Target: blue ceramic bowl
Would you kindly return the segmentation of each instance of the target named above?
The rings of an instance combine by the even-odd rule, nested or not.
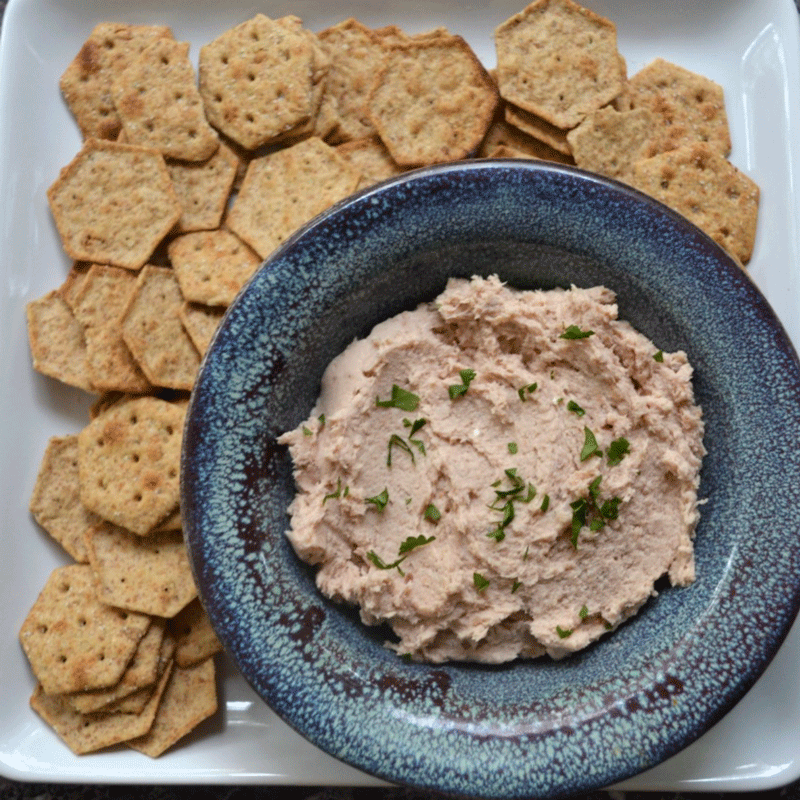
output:
[[[222,641],[248,681],[278,715],[325,752],[387,781],[472,796],[510,798],[563,796],[612,784],[656,764],[693,741],[724,715],[754,683],[780,645],[797,611],[800,592],[800,538],[795,510],[800,475],[800,369],[794,350],[767,303],[743,272],[712,241],[682,218],[629,188],[565,167],[530,161],[479,161],[415,171],[357,195],[320,216],[272,255],[231,307],[205,360],[189,408],[182,467],[182,495],[185,531],[201,598]],[[695,367],[695,396],[705,411],[707,451],[700,489],[704,504],[696,539],[697,581],[689,589],[666,589],[613,635],[566,661],[521,662],[498,666],[408,664],[382,646],[388,631],[365,627],[354,611],[328,601],[315,588],[313,570],[298,560],[284,535],[293,487],[290,458],[275,436],[298,425],[312,409],[325,365],[355,337],[365,335],[377,322],[439,294],[449,277],[496,273],[515,288],[606,285],[618,293],[620,314],[665,350],[684,349]]]

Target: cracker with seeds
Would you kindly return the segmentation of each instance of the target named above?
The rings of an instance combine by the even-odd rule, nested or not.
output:
[[[239,168],[239,159],[230,147],[225,143],[221,143],[215,153],[207,161],[191,162],[167,159],[166,164],[174,189],[182,210],[177,226],[177,232],[185,232],[216,229],[220,226]]]
[[[200,361],[200,356],[182,325],[177,314],[183,299],[175,272],[169,268],[149,265],[140,272],[136,287],[121,317],[122,337],[144,373],[153,385],[171,389],[190,390],[194,383]]]
[[[505,117],[505,104],[501,103],[491,125],[478,150],[478,157],[492,157],[498,149],[503,148],[520,153],[524,156],[538,159],[570,164],[574,163],[572,157],[558,151],[538,139],[531,136],[513,125],[509,124]]]
[[[580,167],[619,180],[630,182],[634,164],[641,159],[648,158],[660,152],[659,138],[655,132],[658,126],[656,117],[644,107],[620,113],[610,106],[599,110],[590,115],[567,135],[575,162]]]
[[[298,27],[257,13],[254,17],[227,31],[201,49],[199,57],[199,89],[204,101],[207,116],[212,125],[249,150],[282,138],[311,118],[314,111],[313,85],[315,60],[314,45]]]
[[[346,159],[364,176],[358,188],[364,188],[378,182],[400,174],[405,170],[394,161],[380,138],[376,135],[346,142],[337,146],[336,151]]]
[[[106,689],[94,690],[63,696],[75,710],[83,714],[92,713],[108,708],[119,701],[146,687],[153,688],[159,676],[159,660],[165,634],[166,620],[154,618],[139,643],[132,657],[120,679],[114,686]]]
[[[496,28],[497,80],[501,96],[509,102],[540,117],[558,128],[569,129],[575,126],[589,113],[609,103],[622,92],[625,79],[625,67],[617,48],[616,28],[612,22],[570,0],[536,0]]]
[[[571,149],[567,138],[568,131],[553,125],[535,114],[507,103],[505,109],[505,117],[508,123],[564,155],[571,156]]]
[[[56,289],[41,297],[29,302],[26,306],[27,329],[33,367],[37,372],[88,392],[95,392],[89,369],[86,343],[83,331],[69,306]]]
[[[223,649],[223,648],[198,597],[193,600],[168,622],[169,628],[176,639],[175,661],[177,665],[184,667],[191,666],[205,660]]]
[[[375,128],[367,113],[366,105],[375,75],[382,68],[385,52],[380,39],[373,30],[354,18],[348,18],[320,32],[318,38],[330,61],[329,69],[320,114],[324,119],[333,120],[333,130],[319,132],[332,142],[339,143],[375,135]]]
[[[198,664],[188,667],[174,667],[160,703],[151,729],[143,737],[127,742],[128,746],[153,758],[158,757],[193,730],[203,721],[213,715],[218,708],[215,668],[212,658]]]
[[[722,87],[707,77],[692,72],[682,67],[659,58],[650,63],[629,79],[622,94],[615,101],[616,107],[622,111],[645,108],[660,121],[660,138],[658,144],[658,153],[697,141],[706,142],[713,149],[725,157],[730,153],[731,141]]]
[[[354,191],[361,180],[360,173],[332,147],[315,136],[296,144],[251,161],[244,180],[227,218],[227,226],[264,259],[302,225]]]
[[[395,162],[402,166],[415,166],[458,160],[474,154],[491,124],[498,101],[497,91],[494,83],[467,43],[459,36],[437,36],[390,48],[370,94],[367,106],[370,118]]]
[[[86,341],[88,366],[93,386],[100,392],[117,391],[129,393],[144,393],[150,389],[151,385],[130,352],[122,337],[119,318],[135,288],[137,280],[136,274],[126,269],[96,264],[91,267],[73,301],[75,317],[83,328]]]
[[[37,477],[29,503],[29,509],[37,523],[78,563],[88,563],[88,556],[84,536],[86,530],[99,521],[98,517],[84,507],[80,499],[80,487],[78,465],[78,438],[75,434],[62,437],[51,437],[40,465]]]
[[[181,321],[196,348],[202,356],[206,352],[225,313],[225,307],[212,307],[194,303],[185,302],[181,307],[178,313]]]
[[[116,607],[162,617],[172,617],[198,595],[193,579],[181,531],[170,531],[142,537],[108,523],[100,523],[89,530],[86,539],[89,561],[94,574],[97,594],[100,601]]]
[[[260,266],[262,259],[231,231],[222,228],[213,231],[193,232],[174,238],[168,246],[168,253],[183,296],[187,301],[212,306],[227,306],[232,302],[241,288]]]
[[[168,681],[171,670],[171,666],[161,678],[157,690],[153,693],[144,709],[139,714],[103,713],[84,715],[74,710],[65,698],[58,696],[49,696],[38,686],[29,703],[32,708],[57,734],[76,755],[80,755],[96,751],[137,738],[147,733],[152,727],[161,698]]]
[[[117,75],[112,84],[114,102],[128,143],[156,149],[165,156],[190,161],[204,161],[211,157],[219,145],[218,136],[206,119],[202,99],[197,87],[194,68],[189,58],[189,44],[169,38],[158,38],[153,41]]]
[[[144,396],[113,405],[89,423],[79,434],[79,468],[81,500],[86,507],[104,519],[140,535],[146,535],[179,505],[179,471],[181,442],[185,411],[184,404],[174,404],[154,397]]]
[[[750,260],[755,240],[760,192],[757,185],[705,142],[684,146],[638,162],[634,167],[631,181],[633,185],[681,213],[745,265]]]
[[[45,694],[65,694],[112,686],[119,681],[151,621],[147,615],[119,610],[100,602],[95,593],[91,569],[88,565],[74,564],[54,569],[23,623],[19,635],[21,644],[33,671]]]
[[[81,150],[48,189],[47,196],[65,251],[73,259],[106,264],[137,270],[143,266],[161,241],[180,218],[181,210],[162,156],[157,150],[91,139],[85,142]]]
[[[114,78],[145,48],[155,40],[172,38],[171,30],[167,26],[121,24],[102,21],[96,26],[60,78],[59,85],[63,95],[78,124],[84,139],[94,138],[114,140],[122,127],[114,102],[111,88]]]

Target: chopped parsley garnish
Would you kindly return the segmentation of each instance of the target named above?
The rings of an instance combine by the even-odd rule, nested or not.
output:
[[[559,626],[556,626],[556,631],[559,638],[563,639],[567,638],[572,635],[574,629],[563,629]]]
[[[577,548],[579,534],[581,529],[586,523],[587,514],[589,506],[587,501],[584,497],[570,503],[573,513],[571,523],[571,536],[570,540],[573,547]]]
[[[412,421],[404,417],[403,422],[404,427],[410,428],[409,435],[408,433],[409,438],[419,431],[427,422],[427,418],[420,418]]]
[[[392,434],[389,440],[387,458],[387,466],[392,467],[392,448],[397,447],[408,454],[411,458],[412,463],[415,463],[415,458],[414,453],[410,446],[403,438],[396,434]]]
[[[388,489],[384,488],[382,492],[375,496],[365,498],[365,503],[369,503],[375,505],[378,511],[383,512],[389,500]]]
[[[617,466],[622,460],[625,455],[629,453],[630,446],[628,440],[623,437],[621,437],[611,442],[607,450],[608,466]]]
[[[433,542],[437,538],[433,536],[429,537],[425,537],[423,534],[418,536],[410,536],[402,542],[399,548],[399,555],[407,554],[407,553],[417,548]]]
[[[581,608],[579,612],[579,617],[581,620],[585,620],[588,616],[589,612],[588,611],[588,607],[584,604]]]
[[[485,535],[488,537],[486,538],[494,538],[498,542],[502,541],[505,537],[505,533],[502,527],[499,527]]]
[[[526,393],[529,394],[533,392],[537,389],[538,383],[533,383],[522,387],[518,391],[518,395],[521,401],[526,402]]]
[[[512,585],[511,592],[512,593],[516,593],[521,586],[522,586],[522,582],[517,579],[515,579]]]
[[[397,569],[400,575],[406,575],[400,567],[400,564],[405,560],[405,556],[400,558],[393,562],[388,564],[383,561],[374,551],[368,551],[366,555],[369,560],[378,568],[384,570]]]
[[[451,385],[448,388],[449,397],[452,400],[456,399],[466,393],[470,384],[476,376],[475,370],[469,369],[462,369],[459,373],[462,382],[461,384]]]
[[[571,535],[570,540],[573,547],[577,548],[580,531],[585,525],[589,526],[590,530],[596,532],[603,528],[608,520],[617,520],[621,498],[617,497],[605,500],[601,505],[599,501],[599,488],[603,476],[596,476],[589,485],[587,496],[573,501],[570,505],[573,510],[573,514],[571,522]]]
[[[543,499],[540,508],[541,512],[545,512],[548,510],[550,502],[550,497],[547,493]]]
[[[599,449],[597,441],[592,431],[588,427],[584,427],[584,444],[580,454],[580,460],[584,461],[593,454],[602,455],[602,451]]]
[[[584,331],[578,325],[569,325],[562,334],[561,333],[559,338],[571,340],[582,339],[587,338],[593,335],[595,331],[589,330]]]
[[[570,400],[567,405],[568,410],[574,413],[578,416],[584,416],[586,412],[583,408],[574,401]]]
[[[394,384],[392,387],[390,398],[386,400],[381,400],[376,397],[376,405],[382,407],[391,407],[411,412],[417,409],[420,400],[419,396]]]
[[[510,454],[517,454],[518,452],[518,446],[516,442],[509,442],[507,446]]]
[[[529,545],[527,545],[525,551],[523,555],[523,561],[527,561],[528,560],[529,552]]]
[[[433,522],[438,522],[441,518],[441,513],[435,505],[431,503],[425,509],[424,514],[424,518]]]
[[[302,431],[304,436],[313,436],[312,432],[307,426],[303,425],[302,427]]]
[[[343,490],[340,478],[337,478],[337,489],[330,493],[325,495],[323,499],[323,504],[330,499],[338,499],[343,496],[347,496],[349,489],[345,486]]]
[[[664,355],[663,350],[658,350],[653,356],[653,358],[656,362],[663,363],[664,359]]]
[[[320,422],[320,427],[324,427],[324,426],[326,422],[326,418],[324,414],[320,414],[318,418],[319,424]]]
[[[478,591],[482,591],[486,589],[491,582],[478,572],[473,572],[473,582],[474,586]]]

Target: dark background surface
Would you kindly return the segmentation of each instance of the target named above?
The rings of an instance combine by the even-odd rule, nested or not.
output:
[[[0,800],[248,800],[254,798],[273,800],[435,800],[444,796],[403,788],[341,788],[261,786],[192,786],[68,785],[14,782],[0,777]],[[749,792],[733,794],[705,793],[668,794],[664,793],[600,792],[582,796],[581,800],[779,800],[800,800],[800,780],[781,789],[767,792]],[[6,5],[6,0],[0,0],[0,21]],[[800,13],[800,0],[794,1]],[[800,730],[795,734],[800,738]]]

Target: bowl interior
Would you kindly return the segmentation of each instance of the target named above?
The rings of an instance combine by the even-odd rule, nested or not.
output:
[[[491,798],[571,794],[613,783],[653,765],[697,738],[735,703],[763,671],[798,611],[798,526],[786,516],[800,477],[800,458],[790,445],[800,434],[800,370],[791,345],[766,302],[742,271],[705,235],[667,209],[627,188],[573,169],[529,162],[483,161],[417,171],[365,192],[322,215],[271,257],[231,307],[204,362],[189,408],[182,469],[184,526],[200,595],[221,638],[249,682],[279,715],[318,746],[353,765],[390,781]],[[494,274],[518,289],[606,285],[618,295],[619,314],[665,350],[685,349],[695,369],[695,394],[705,413],[707,456],[703,465],[701,495],[705,499],[696,541],[697,583],[686,589],[665,589],[615,634],[565,661],[518,662],[500,667],[407,664],[382,646],[388,631],[361,625],[357,612],[324,599],[315,588],[313,570],[299,561],[285,538],[286,510],[294,492],[289,455],[274,439],[306,418],[315,401],[324,368],[345,346],[385,318],[437,296],[449,277]]]

